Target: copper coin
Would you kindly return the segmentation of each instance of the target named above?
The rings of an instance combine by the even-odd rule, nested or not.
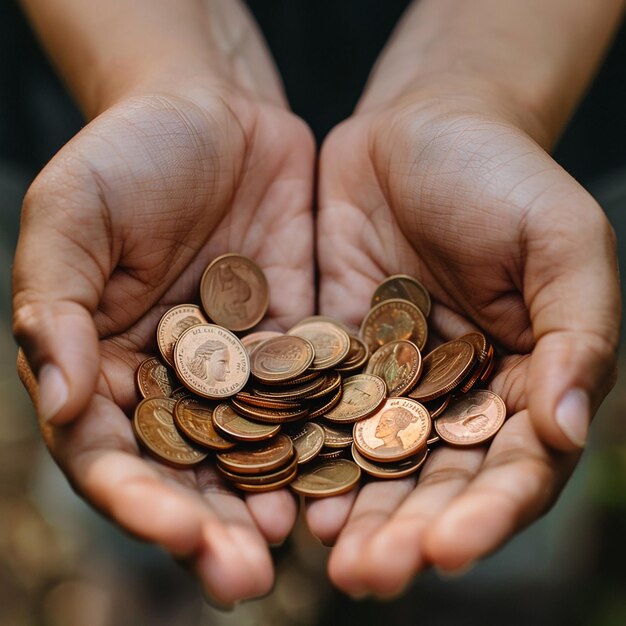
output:
[[[156,357],[149,357],[141,362],[136,372],[136,380],[137,386],[143,398],[162,397],[171,397],[173,389],[179,387],[179,383],[167,367]]]
[[[383,301],[391,299],[402,299],[410,301],[418,307],[427,318],[430,313],[431,307],[431,299],[428,291],[418,280],[411,276],[401,274],[391,276],[386,279],[377,287],[372,298],[371,307]]]
[[[218,466],[218,470],[222,476],[235,483],[243,483],[247,485],[266,485],[278,482],[292,475],[296,472],[298,459],[294,453],[288,464],[273,472],[255,475],[247,475],[235,473]]]
[[[414,387],[422,371],[422,359],[420,351],[415,344],[406,340],[400,340],[386,344],[378,349],[371,357],[364,373],[380,376],[386,383],[389,396],[401,396],[406,392]]]
[[[388,398],[383,406],[373,415],[355,424],[353,433],[355,445],[360,453],[372,460],[380,462],[390,462],[399,461],[416,454],[426,445],[426,441],[431,429],[431,419],[425,407],[414,400],[406,398]]]
[[[203,397],[214,399],[222,399],[234,395],[243,389],[249,377],[250,371],[248,353],[235,334],[219,326],[208,324],[192,326],[182,333],[175,346],[174,357],[177,374],[183,384],[191,391]]]
[[[251,393],[243,391],[238,393],[234,398],[242,403],[263,408],[272,409],[282,409],[286,410],[293,409],[297,409],[301,407],[300,403],[284,400],[263,398]]]
[[[349,334],[351,332],[347,325],[342,322],[341,321],[331,317],[322,315],[313,315],[302,319],[297,325],[306,324],[313,322],[326,322],[334,325],[339,327],[344,330]]]
[[[203,403],[188,396],[182,398],[176,402],[173,414],[175,423],[185,436],[197,443],[214,450],[226,450],[231,449],[237,444],[222,437],[214,428],[213,419],[215,404]]]
[[[452,391],[468,373],[474,363],[474,347],[466,341],[456,339],[441,345],[428,354],[423,360],[423,369],[421,377],[417,385],[408,395],[421,402],[426,402],[435,399]]]
[[[428,330],[426,318],[420,309],[414,304],[408,301],[400,299],[390,299],[382,302],[370,310],[363,321],[360,332],[360,337],[368,347],[371,352],[375,352],[381,346],[391,342],[402,339],[412,341],[421,351],[426,343]]]
[[[343,382],[341,401],[332,409],[324,414],[325,419],[337,423],[351,423],[363,418],[375,412],[384,401],[386,396],[386,384],[380,377],[367,374],[360,374],[348,378]]]
[[[342,494],[352,489],[358,484],[361,474],[360,468],[352,461],[340,458],[322,461],[316,461],[301,468],[298,476],[290,485],[291,489],[299,494],[310,497],[328,497]]]
[[[252,389],[255,395],[269,399],[280,399],[294,401],[304,398],[319,389],[324,385],[325,380],[325,376],[319,376],[314,379],[300,385],[278,386],[274,387],[255,385]]]
[[[470,370],[466,377],[459,385],[458,390],[462,393],[467,393],[476,383],[480,378],[485,369],[489,345],[485,336],[479,332],[470,332],[458,338],[473,345],[474,349],[474,365]]]
[[[325,321],[312,321],[304,323],[301,322],[288,331],[288,335],[302,337],[310,341],[316,353],[310,369],[320,370],[329,369],[341,363],[348,353],[350,346],[350,341],[348,333],[340,327],[333,323]]]
[[[474,390],[463,396],[453,400],[445,411],[435,423],[435,428],[438,435],[448,444],[461,447],[479,445],[488,441],[496,434],[503,424],[506,416],[506,408],[502,399],[496,394],[488,390]]]
[[[336,367],[337,370],[343,373],[355,371],[363,367],[367,362],[370,355],[369,350],[365,343],[357,337],[350,335],[350,349],[344,361]]]
[[[200,294],[203,307],[210,319],[216,324],[233,331],[244,331],[258,324],[266,313],[269,303],[269,287],[264,273],[254,261],[242,255],[230,253],[216,258],[206,269],[201,279]]]
[[[228,403],[221,403],[215,409],[213,415],[213,421],[215,428],[225,435],[232,437],[240,441],[261,441],[269,439],[277,435],[280,431],[280,424],[273,425],[267,424],[260,424],[249,420],[236,413]]]
[[[207,457],[208,452],[199,449],[181,437],[174,423],[173,412],[176,402],[169,398],[149,398],[141,401],[135,409],[132,425],[136,436],[150,454],[171,466],[184,468],[196,465]]]
[[[427,445],[429,448],[434,445],[440,442],[441,438],[437,435],[433,435],[431,434],[427,440]]]
[[[296,378],[305,372],[314,360],[314,346],[304,338],[281,335],[281,336],[268,339],[259,344],[250,355],[251,371],[254,377],[262,382],[273,383],[281,382]]]
[[[423,448],[415,455],[404,460],[392,463],[377,463],[372,461],[361,455],[355,445],[352,444],[351,452],[354,460],[360,468],[370,475],[377,478],[384,479],[397,479],[408,476],[416,472],[425,462],[429,452],[428,448]]]
[[[207,324],[207,322],[198,306],[191,304],[185,304],[171,308],[164,314],[159,322],[157,329],[157,344],[162,357],[171,367],[174,367],[173,352],[175,344],[181,334],[190,327],[199,324]]]
[[[271,483],[255,484],[237,482],[231,483],[234,487],[240,490],[251,493],[262,493],[277,490],[287,486],[297,477],[297,468],[288,476],[276,482]]]
[[[185,397],[189,396],[189,392],[186,387],[182,386],[173,390],[170,397],[175,400],[178,400],[184,397]]]
[[[298,464],[303,464],[308,462],[315,458],[322,448],[324,444],[324,432],[322,428],[319,424],[312,422],[307,422],[297,431],[290,435],[296,451],[298,459]]]
[[[321,450],[317,456],[318,461],[325,460],[341,458],[345,458],[345,448],[332,448],[324,446]]]
[[[488,382],[492,376],[495,366],[495,355],[494,351],[493,346],[490,345],[488,354],[487,358],[485,362],[485,368],[479,379],[483,382]]]
[[[244,336],[240,338],[241,342],[247,350],[249,354],[262,342],[268,339],[277,337],[282,336],[282,333],[275,331],[257,331]]]
[[[333,371],[325,374],[323,384],[316,390],[304,396],[303,400],[310,402],[325,397],[339,389],[342,383],[342,379],[341,374],[337,371]]]
[[[442,396],[432,401],[423,403],[429,412],[430,415],[433,420],[439,416],[447,407],[451,399],[450,395]]]
[[[313,403],[309,406],[308,420],[312,420],[324,415],[339,404],[341,400],[343,392],[341,387],[332,395],[321,399]]]
[[[269,424],[273,424],[296,421],[302,419],[308,415],[308,407],[302,406],[296,409],[272,409],[250,406],[237,400],[233,397],[230,401],[233,410],[247,418],[257,421]]]
[[[352,430],[343,430],[338,428],[334,428],[325,424],[321,424],[324,434],[324,447],[337,449],[349,447],[353,442]]]
[[[279,383],[281,387],[285,389],[290,388],[295,386],[299,386],[312,381],[317,380],[320,384],[323,380],[324,376],[324,372],[317,371],[313,370],[309,370],[293,379]]]
[[[282,433],[262,445],[241,447],[234,450],[216,454],[216,458],[219,465],[226,470],[239,474],[261,474],[270,472],[281,467],[290,461],[293,454],[293,445],[291,439]]]

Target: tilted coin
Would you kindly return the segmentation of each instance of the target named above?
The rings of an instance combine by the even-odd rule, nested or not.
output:
[[[162,357],[173,368],[174,364],[173,352],[175,344],[182,332],[195,325],[208,323],[198,306],[191,304],[184,304],[170,308],[162,317],[157,327],[157,344]]]
[[[454,389],[465,377],[473,365],[474,361],[474,347],[466,341],[456,339],[441,345],[424,357],[422,374],[417,386],[407,395],[421,402],[428,402],[448,393]]]
[[[317,461],[341,458],[345,458],[346,456],[345,451],[347,450],[344,448],[332,448],[324,446],[321,450],[317,456]]]
[[[266,313],[269,303],[269,288],[264,273],[254,261],[241,255],[230,253],[216,258],[206,269],[201,279],[200,294],[203,307],[212,322],[233,331],[244,331],[258,324]]]
[[[340,458],[322,461],[315,461],[302,467],[298,476],[290,485],[291,489],[299,494],[310,497],[328,497],[342,494],[354,488],[359,482],[361,470],[354,462],[346,459]]]
[[[329,369],[341,363],[348,353],[350,346],[350,340],[347,332],[335,324],[324,321],[312,321],[298,324],[288,331],[288,335],[302,337],[310,341],[316,353],[310,369],[320,370]]]
[[[355,424],[353,433],[355,446],[361,454],[372,460],[380,462],[390,462],[399,461],[416,454],[426,445],[426,441],[431,429],[431,419],[425,407],[414,400],[407,398],[388,398],[384,404],[375,414]]]
[[[308,462],[315,458],[324,445],[324,432],[321,426],[313,422],[306,422],[297,430],[292,434],[289,435],[294,445],[298,459],[298,464],[303,464]]]
[[[361,454],[353,443],[352,445],[351,452],[354,460],[361,469],[373,477],[384,479],[398,479],[415,473],[425,462],[429,452],[427,448],[422,448],[416,455],[400,461],[391,463],[377,463],[368,459]]]
[[[325,384],[325,377],[322,375],[299,385],[268,386],[264,386],[259,384],[253,384],[252,390],[254,394],[260,397],[270,399],[280,399],[294,401],[302,399],[320,389]]]
[[[488,441],[496,434],[503,424],[506,417],[506,408],[502,399],[492,391],[486,390],[473,390],[464,396],[454,399],[435,423],[435,428],[438,435],[448,444],[462,447],[479,445]]]
[[[336,370],[343,373],[350,372],[360,369],[367,363],[370,355],[369,350],[365,343],[357,337],[350,335],[350,348],[346,357],[343,362],[336,366]]]
[[[286,422],[290,422],[302,419],[308,415],[308,407],[302,406],[296,409],[269,409],[247,405],[239,401],[233,397],[230,401],[233,410],[247,418],[257,421],[270,424],[274,424]]]
[[[247,419],[236,413],[228,403],[222,403],[217,406],[213,413],[213,422],[216,429],[227,436],[233,437],[239,441],[261,441],[269,439],[277,435],[280,431],[280,424],[264,424],[255,422]]]
[[[214,404],[203,403],[187,395],[176,402],[173,412],[174,422],[186,437],[197,443],[214,450],[227,450],[232,448],[237,444],[224,438],[215,429],[213,423]]]
[[[243,391],[238,393],[234,398],[241,402],[250,405],[270,409],[283,409],[287,410],[300,408],[301,404],[297,402],[279,399],[267,399],[245,391]]]
[[[364,373],[380,376],[386,383],[389,396],[401,396],[406,392],[414,387],[422,371],[422,359],[420,351],[415,344],[406,340],[399,340],[388,343],[381,347],[372,355]]]
[[[353,442],[352,430],[343,430],[338,428],[334,428],[326,424],[321,424],[324,434],[324,446],[337,449],[349,447]]]
[[[329,316],[321,315],[314,315],[303,318],[299,321],[297,325],[303,324],[307,324],[311,322],[327,322],[334,325],[339,327],[344,330],[345,330],[349,335],[351,331],[348,326],[341,321],[336,319]]]
[[[293,445],[291,439],[282,433],[263,444],[250,445],[233,450],[217,454],[216,457],[219,465],[226,470],[239,474],[261,474],[270,472],[277,469],[290,461],[293,454]]]
[[[430,295],[426,288],[416,279],[408,275],[400,274],[387,277],[377,288],[372,298],[371,307],[385,300],[392,299],[402,299],[410,301],[418,307],[427,318],[430,313],[431,307],[431,300]]]
[[[222,467],[218,466],[218,470],[223,477],[236,484],[255,485],[267,485],[279,482],[288,477],[294,478],[297,467],[298,458],[293,454],[291,459],[285,466],[281,467],[277,470],[268,473],[248,475],[244,474],[238,474],[230,471]]]
[[[252,352],[259,344],[267,339],[278,337],[282,335],[282,333],[275,331],[258,331],[246,335],[241,337],[241,341],[244,346],[247,350],[250,355]]]
[[[304,400],[311,402],[327,396],[339,389],[342,383],[342,379],[341,374],[337,371],[331,371],[324,374],[324,382],[318,389],[304,396]]]
[[[369,415],[378,409],[385,399],[387,390],[385,383],[380,377],[367,374],[359,374],[348,378],[343,382],[341,400],[334,408],[323,415],[327,420],[337,423],[352,423]]]
[[[408,301],[400,299],[389,299],[378,304],[369,311],[362,323],[360,337],[372,353],[385,344],[402,339],[412,341],[421,351],[426,343],[428,331],[427,322],[421,310],[414,304]]]
[[[250,371],[248,353],[235,334],[219,326],[208,324],[200,324],[192,327],[183,332],[176,343],[174,351],[174,360],[177,374],[183,384],[191,391],[203,397],[214,399],[221,399],[234,395],[243,389],[249,377]]]
[[[441,396],[434,400],[427,402],[422,403],[428,410],[430,415],[433,420],[439,416],[447,407],[451,399],[450,395],[445,396]]]
[[[464,380],[459,384],[458,389],[461,393],[467,393],[476,383],[488,365],[487,360],[489,345],[485,336],[479,332],[470,332],[458,338],[473,345],[474,349],[474,364]]]
[[[181,437],[174,423],[173,412],[176,402],[171,398],[150,398],[142,400],[135,410],[132,425],[135,434],[146,450],[158,459],[171,466],[184,468],[196,465],[207,457],[208,452],[199,449]]]
[[[312,403],[309,407],[308,419],[311,420],[323,416],[337,406],[341,400],[343,393],[342,386],[331,395],[325,397]]]
[[[304,338],[281,335],[281,336],[268,339],[257,345],[250,356],[251,372],[256,379],[266,383],[274,383],[287,381],[296,378],[305,372],[313,362],[315,354],[313,345]]]
[[[143,398],[160,397],[171,397],[173,389],[179,387],[179,383],[165,365],[156,357],[148,357],[141,362],[136,372],[136,380],[137,386]]]
[[[256,493],[262,493],[276,490],[288,486],[297,476],[297,469],[294,469],[290,475],[276,482],[259,484],[253,484],[241,482],[236,482],[232,483],[234,487],[245,492]]]
[[[489,381],[493,373],[495,366],[495,355],[494,351],[493,346],[490,345],[488,354],[485,363],[485,368],[483,372],[480,377],[481,382],[485,383]]]

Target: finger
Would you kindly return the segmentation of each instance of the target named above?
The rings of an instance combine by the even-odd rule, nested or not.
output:
[[[549,508],[555,500],[578,459],[578,453],[567,454],[551,451],[540,441],[532,425],[527,410],[510,417],[492,443],[480,471],[470,485],[433,520],[423,537],[423,552],[429,561],[446,571],[462,570],[494,550]]]
[[[97,334],[92,317],[102,293],[107,270],[98,259],[108,259],[110,252],[101,210],[93,208],[97,191],[82,192],[70,185],[63,186],[53,181],[63,172],[41,174],[27,194],[23,209],[20,238],[18,243],[13,274],[14,296],[13,300],[14,332],[39,383],[38,411],[42,419],[60,423],[70,421],[84,409],[95,387],[99,363]]]
[[[466,487],[478,470],[484,457],[484,450],[461,451],[448,448],[440,448],[432,453],[421,473],[416,487],[407,494],[397,493],[404,488],[401,481],[392,481],[386,493],[378,495],[378,503],[373,493],[366,501],[358,504],[363,518],[381,508],[380,501],[390,497],[394,506],[384,509],[384,513],[366,531],[353,534],[352,518],[347,524],[331,556],[330,569],[332,580],[343,589],[356,590],[360,593],[369,592],[384,596],[394,595],[400,592],[416,573],[427,565],[422,550],[422,534],[436,515],[447,506],[452,499]],[[344,544],[344,536],[351,537],[352,546]],[[349,552],[357,556],[349,559]]]
[[[323,545],[330,546],[334,544],[340,532],[347,520],[354,502],[358,495],[359,489],[355,488],[345,494],[318,499],[308,499],[305,504],[307,524],[312,534],[318,538]]]
[[[259,530],[270,545],[275,546],[283,543],[293,528],[297,517],[298,507],[294,497],[286,488],[276,491],[257,494],[247,494],[245,500],[250,513]]]
[[[620,294],[613,231],[599,208],[590,199],[570,209],[567,221],[548,212],[534,216],[538,225],[527,228],[527,259],[525,277],[526,293],[536,344],[532,354],[526,388],[531,419],[541,437],[558,450],[570,451],[584,446],[591,417],[614,382],[620,319]]]

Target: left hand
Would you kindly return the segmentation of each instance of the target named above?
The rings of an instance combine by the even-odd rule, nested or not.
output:
[[[367,483],[359,492],[308,504],[309,527],[325,544],[336,542],[328,566],[333,582],[350,595],[398,593],[418,571],[432,565],[448,571],[461,570],[497,548],[552,506],[576,464],[585,441],[589,420],[614,382],[620,313],[620,303],[613,231],[592,197],[524,132],[481,97],[410,93],[366,112],[358,113],[333,131],[323,147],[320,161],[318,244],[321,312],[357,325],[367,310],[376,284],[388,274],[405,273],[416,276],[430,291],[434,304],[429,323],[433,333],[445,341],[477,327],[490,337],[501,353],[490,387],[506,401],[509,419],[490,445],[468,451],[442,447],[433,452],[418,478]]]

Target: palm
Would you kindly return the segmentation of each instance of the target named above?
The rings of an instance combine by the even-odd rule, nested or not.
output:
[[[321,267],[321,312],[357,323],[363,317],[376,284],[389,273],[410,273],[422,281],[435,300],[430,321],[434,341],[452,339],[473,328],[481,328],[503,352],[491,387],[505,399],[510,417],[488,449],[465,451],[441,448],[432,454],[416,484],[414,479],[368,484],[359,493],[308,506],[311,529],[329,543],[340,537],[331,557],[330,572],[336,583],[351,593],[395,593],[419,570],[432,563],[449,570],[464,566],[491,551],[540,514],[553,502],[577,460],[578,454],[555,454],[537,435],[528,416],[526,391],[534,340],[546,331],[530,321],[539,308],[554,306],[544,288],[564,248],[559,249],[560,223],[558,212],[538,214],[557,185],[565,186],[565,197],[575,204],[577,187],[534,143],[514,129],[476,115],[443,116],[419,125],[420,113],[407,108],[358,116],[336,129],[322,150],[320,172],[319,256]]]
[[[49,429],[47,438],[51,451],[80,493],[126,529],[190,560],[213,595],[223,603],[265,592],[271,583],[272,569],[266,542],[283,541],[295,518],[295,503],[286,491],[249,497],[247,503],[227,491],[208,467],[192,471],[173,470],[141,456],[127,417],[138,400],[133,380],[136,367],[147,354],[155,353],[155,327],[161,315],[172,305],[196,300],[201,273],[211,259],[229,250],[252,256],[265,271],[272,291],[267,324],[284,329],[313,310],[312,226],[310,214],[313,150],[306,126],[280,108],[239,98],[227,107],[222,100],[200,95],[196,87],[194,101],[160,95],[119,104],[92,123],[48,167],[55,173],[68,166],[57,194],[66,196],[67,215],[60,227],[73,256],[64,255],[70,269],[78,269],[88,280],[76,281],[74,299],[92,310],[100,348],[97,392],[84,415],[70,427]]]

